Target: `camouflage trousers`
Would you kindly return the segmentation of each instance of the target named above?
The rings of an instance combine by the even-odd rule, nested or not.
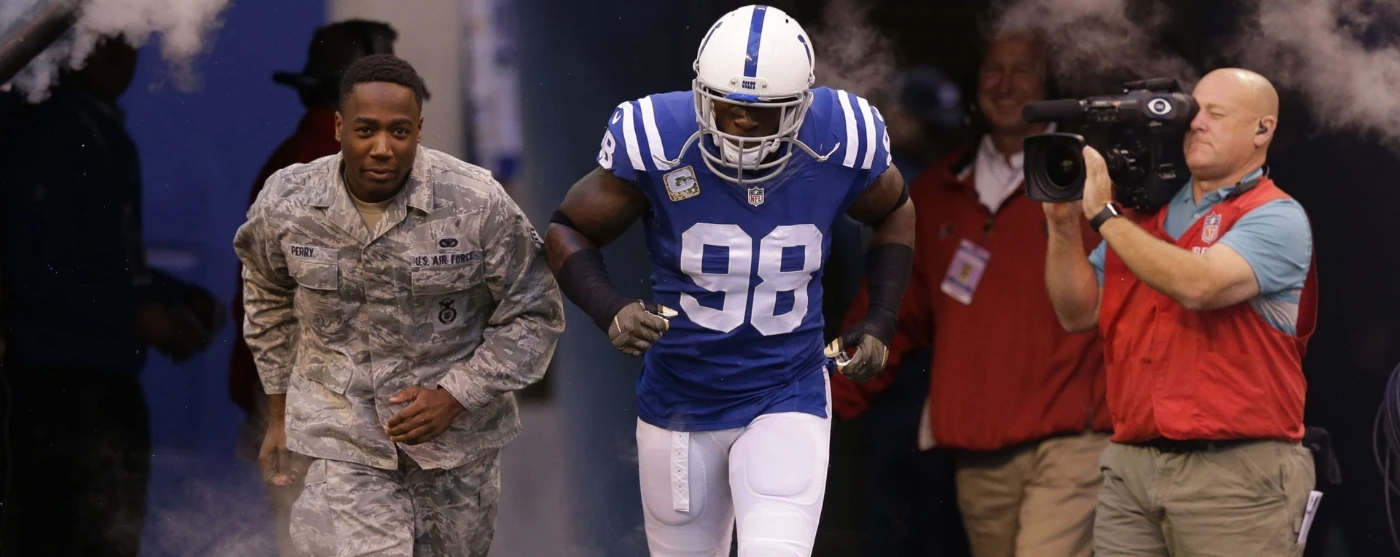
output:
[[[458,468],[424,470],[400,450],[398,470],[387,470],[341,461],[316,459],[308,470],[304,490],[292,508],[290,534],[299,549],[314,557],[486,557],[492,543],[500,488],[500,451],[482,453]]]

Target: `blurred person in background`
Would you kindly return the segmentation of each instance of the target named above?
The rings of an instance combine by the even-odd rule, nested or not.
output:
[[[838,377],[832,381],[837,412],[844,417],[857,417],[882,398],[905,396],[888,390],[906,370],[903,360],[931,348],[932,361],[922,393],[924,417],[915,433],[920,449],[947,448],[953,457],[958,505],[973,557],[1074,557],[1091,555],[1094,511],[1099,483],[1098,456],[1107,442],[1110,420],[1106,407],[1102,349],[1095,334],[1067,334],[1058,325],[1039,263],[1045,256],[1045,216],[1039,205],[1023,196],[1022,143],[1026,137],[1054,129],[1021,120],[1024,104],[1045,99],[1049,80],[1045,44],[1035,34],[1003,33],[987,42],[979,68],[976,93],[978,136],[975,148],[958,150],[931,167],[910,189],[919,217],[914,271],[902,307],[888,372],[861,385]],[[866,310],[862,293],[846,320],[860,319]]]
[[[942,158],[952,148],[957,132],[964,124],[963,95],[956,81],[937,68],[929,66],[915,66],[900,70],[888,91],[874,96],[878,98],[888,98],[890,102],[879,104],[890,107],[883,111],[890,137],[890,148],[894,165],[912,181],[921,176],[928,166]]]
[[[310,44],[306,62],[301,72],[275,72],[272,78],[275,82],[295,89],[302,104],[306,109],[296,129],[273,153],[260,170],[249,195],[249,206],[257,198],[268,178],[275,172],[294,164],[310,162],[339,152],[342,144],[337,140],[335,119],[341,78],[348,67],[357,59],[371,54],[392,54],[397,34],[393,28],[381,21],[349,20],[327,25],[317,29]],[[247,461],[256,463],[268,423],[268,399],[262,388],[252,354],[242,334],[235,334],[230,362],[229,387],[231,400],[246,413],[238,438],[237,454]],[[267,484],[280,556],[285,557],[299,556],[288,535],[291,507],[300,492],[304,478],[299,477],[286,487]],[[244,318],[240,263],[240,277],[232,307],[232,322],[241,328]]]
[[[833,450],[829,492],[863,501],[864,511],[847,521],[844,508],[834,507],[823,519],[823,530],[829,532],[850,521],[859,533],[860,554],[869,556],[966,555],[966,539],[956,506],[951,465],[946,453],[918,450],[917,434],[928,390],[929,350],[922,348],[908,351],[892,371],[894,383],[870,401],[870,409],[855,419],[842,419],[833,424]],[[919,66],[902,69],[889,85],[871,94],[878,102],[887,125],[893,162],[903,175],[911,178],[911,190],[920,186],[919,176],[953,147],[966,118],[961,89],[957,82],[935,67]],[[864,228],[844,218],[833,227],[830,267],[824,275],[824,294],[829,300],[825,313],[829,337],[838,334],[861,286],[863,267],[859,262]],[[837,474],[838,467],[862,470],[862,474]]]
[[[299,549],[313,555],[485,556],[491,547],[500,492],[500,452],[521,430],[514,392],[542,378],[564,326],[562,299],[545,260],[540,237],[519,208],[487,171],[421,145],[424,84],[413,66],[393,55],[377,54],[359,59],[344,72],[336,121],[341,153],[274,172],[237,233],[233,245],[244,266],[245,334],[268,398],[269,423],[260,455],[265,481],[285,487],[304,474],[305,486],[292,508],[290,536]],[[304,469],[292,453],[311,457]]]
[[[136,75],[137,51],[119,36],[101,40],[79,71],[65,71],[47,101],[29,106],[10,96],[10,115],[0,136],[0,192],[3,196],[3,293],[5,412],[9,416],[3,538],[0,543],[7,555],[137,556],[144,524],[151,447],[147,406],[139,378],[151,346],[180,364],[206,348],[223,324],[223,307],[207,292],[147,266],[142,233],[142,186],[137,148],[125,127],[125,115],[117,102]]]
[[[871,92],[872,105],[884,107],[881,111],[890,139],[890,152],[892,163],[904,177],[912,181],[920,175],[928,164],[936,160],[948,149],[955,132],[962,124],[961,93],[956,83],[936,68],[921,66],[904,69],[890,85]],[[864,267],[861,262],[870,231],[846,215],[840,215],[830,231],[832,247],[827,270],[823,274],[824,305],[823,310],[827,325],[826,336],[831,339],[840,333],[840,326],[863,277]]]

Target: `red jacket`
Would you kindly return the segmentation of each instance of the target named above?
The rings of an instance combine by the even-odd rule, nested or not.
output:
[[[303,116],[295,132],[279,146],[259,172],[249,197],[249,206],[255,201],[268,178],[277,171],[297,163],[305,163],[340,151],[340,144],[335,138],[335,109],[311,109]],[[263,393],[259,376],[251,353],[242,335],[244,316],[241,271],[240,264],[238,285],[232,305],[232,322],[235,328],[234,343],[231,355],[229,383],[231,399],[247,413],[255,412],[255,400]]]
[[[993,450],[1062,433],[1109,429],[1101,345],[1096,334],[1068,334],[1061,327],[1048,297],[1044,270],[1048,238],[1043,208],[1018,191],[994,215],[979,203],[970,170],[957,176],[955,167],[970,167],[971,156],[959,152],[928,169],[910,188],[916,211],[916,252],[914,268],[901,308],[898,327],[885,373],[862,385],[837,374],[833,381],[834,408],[840,417],[852,418],[865,410],[872,396],[887,387],[904,354],[915,347],[932,347],[928,424],[936,445],[967,450]],[[990,257],[969,305],[943,292],[941,286],[964,238],[987,250]],[[848,325],[864,317],[868,297],[862,288],[848,315]],[[1100,240],[1085,224],[1086,253]]]
[[[1110,249],[1105,260],[1105,277],[1099,327],[1106,344],[1109,404],[1113,414],[1115,442],[1137,442],[1160,438],[1187,440],[1217,440],[1264,438],[1300,442],[1304,434],[1303,413],[1306,384],[1301,364],[1316,318],[1316,265],[1311,265],[1300,300],[1296,336],[1278,330],[1257,314],[1248,301],[1216,310],[1194,312],[1140,281]],[[1154,235],[1183,249],[1205,248],[1251,210],[1267,202],[1288,197],[1266,177],[1247,192],[1216,205],[1206,217],[1199,219],[1175,242],[1163,230],[1166,210],[1137,218],[1141,226]],[[1211,234],[1202,234],[1207,221],[1219,228]]]

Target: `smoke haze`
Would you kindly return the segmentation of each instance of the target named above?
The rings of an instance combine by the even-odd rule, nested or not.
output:
[[[1394,140],[1400,138],[1400,49],[1396,46],[1395,24],[1400,13],[1400,1],[1373,2],[1358,0],[1269,0],[1256,3],[1229,53],[1243,66],[1263,74],[1287,94],[1301,94],[1317,125],[1330,130],[1368,133]],[[1378,37],[1369,48],[1361,39],[1368,35]]]
[[[1153,46],[1154,30],[1171,19],[1171,14],[1164,3],[1153,2],[1144,6],[1143,22],[1130,19],[1126,0],[1015,0],[1001,4],[994,12],[993,32],[1037,32],[1045,39],[1053,53],[1051,70],[1061,85],[1077,89],[1101,84],[1105,76],[1175,77],[1185,85],[1197,81],[1196,71],[1184,60],[1173,54],[1158,52]]]
[[[1248,68],[1269,78],[1284,97],[1299,96],[1317,125],[1326,130],[1366,133],[1393,142],[1400,142],[1400,28],[1400,0],[1253,0],[1246,8],[1223,51],[1208,53],[1223,64]],[[1201,76],[1185,59],[1155,44],[1162,28],[1176,16],[1162,0],[1131,2],[1125,0],[1010,0],[995,10],[993,31],[1040,31],[1054,51],[1053,72],[1062,85],[1102,89],[1104,75],[1142,77],[1177,77],[1189,90]],[[1087,94],[1107,94],[1115,91],[1097,90]]]
[[[133,46],[140,47],[155,35],[160,35],[161,53],[169,65],[169,76],[180,90],[190,90],[197,86],[194,59],[206,49],[214,33],[221,24],[218,18],[230,0],[83,0],[76,23],[72,29],[27,65],[10,83],[33,103],[47,97],[48,91],[54,84],[62,68],[79,69],[101,37],[120,34]],[[6,0],[0,3],[0,30],[8,29],[40,0]]]
[[[808,30],[813,40],[816,58],[815,71],[817,85],[844,90],[868,98],[877,90],[893,83],[895,71],[895,63],[892,44],[869,20],[870,8],[853,0],[828,0],[824,8],[822,21],[819,28]]]

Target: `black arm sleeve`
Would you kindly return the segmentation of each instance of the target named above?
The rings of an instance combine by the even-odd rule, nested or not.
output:
[[[888,346],[893,341],[900,305],[912,270],[913,250],[908,246],[895,243],[886,243],[871,247],[866,256],[869,302],[864,332],[873,336]]]
[[[621,296],[611,284],[601,252],[596,249],[587,249],[576,252],[567,258],[556,273],[556,277],[564,294],[590,317],[600,329],[607,331],[613,317],[630,302]]]

